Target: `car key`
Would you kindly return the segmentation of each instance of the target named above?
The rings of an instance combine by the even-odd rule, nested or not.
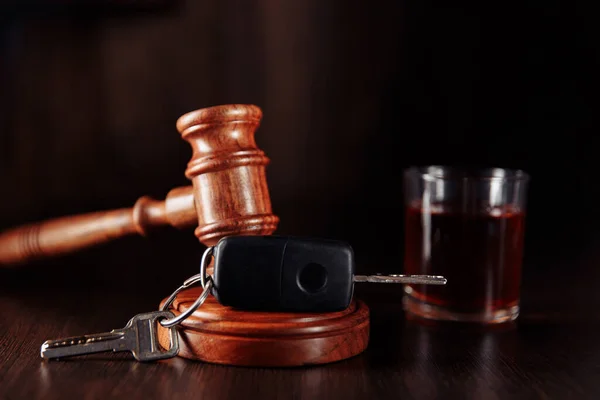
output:
[[[110,351],[116,352],[129,350],[138,361],[151,361],[174,357],[178,354],[179,348],[178,337],[174,328],[169,328],[170,336],[170,349],[162,349],[158,342],[157,333],[157,325],[160,320],[173,318],[174,314],[169,311],[158,311],[135,315],[124,328],[110,331],[105,333],[54,340],[48,340],[42,344],[40,353],[42,358],[49,359],[68,357]]]
[[[220,240],[212,250],[214,261],[214,272],[212,293],[221,304],[244,310],[308,312],[328,312],[339,311],[347,308],[352,299],[355,282],[399,283],[445,285],[446,281],[445,277],[422,275],[354,275],[354,256],[352,247],[344,242],[331,240],[277,236],[229,236]]]
[[[276,236],[230,236],[220,240],[214,248],[208,248],[202,258],[200,273],[186,280],[164,303],[160,311],[135,315],[123,329],[116,329],[109,332],[47,341],[41,345],[41,357],[46,359],[61,358],[110,351],[130,351],[138,361],[151,361],[175,357],[179,351],[178,337],[174,327],[191,315],[212,293],[221,304],[247,310],[309,312],[331,312],[346,309],[351,301],[355,282],[411,283],[418,284],[446,284],[446,278],[439,276],[417,275],[354,275],[354,256],[352,248],[345,242],[320,239],[310,239]],[[168,309],[180,291],[198,282],[205,288],[196,301],[186,310],[176,316]],[[170,331],[170,349],[163,349],[158,342],[157,331],[158,323]],[[214,255],[214,277],[206,276],[206,268],[210,261],[210,255]]]

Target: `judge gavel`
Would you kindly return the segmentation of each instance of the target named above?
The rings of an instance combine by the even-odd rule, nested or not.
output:
[[[262,117],[261,109],[252,105],[223,105],[193,111],[180,117],[176,125],[183,138],[192,145],[193,154],[185,173],[187,178],[192,180],[192,186],[175,188],[168,193],[164,201],[158,201],[145,196],[140,198],[133,207],[84,215],[64,217],[35,224],[19,227],[0,234],[0,266],[7,266],[72,252],[133,234],[146,235],[153,227],[169,225],[179,228],[190,227],[197,223],[195,234],[201,242],[212,247],[221,237],[232,235],[269,235],[276,229],[279,219],[272,211],[266,179],[265,167],[270,161],[257,146],[253,137]]]

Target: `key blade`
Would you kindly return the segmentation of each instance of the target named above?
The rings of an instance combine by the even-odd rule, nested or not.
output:
[[[447,284],[447,279],[442,276],[424,275],[399,275],[394,274],[390,275],[354,275],[354,282],[386,283],[418,284],[443,285]]]
[[[158,342],[158,327],[160,319],[172,319],[175,315],[169,311],[156,311],[137,315],[130,320],[125,328],[99,334],[73,337],[55,340],[49,340],[43,343],[40,352],[42,358],[47,359],[60,358],[104,352],[130,351],[137,361],[150,361],[174,357],[178,354],[179,350],[178,336],[174,327],[168,328],[170,337],[170,349],[163,349]]]
[[[119,346],[125,346],[125,333],[118,330],[99,334],[78,336],[55,340],[48,340],[42,344],[40,352],[41,357],[45,359],[68,357],[110,351]]]

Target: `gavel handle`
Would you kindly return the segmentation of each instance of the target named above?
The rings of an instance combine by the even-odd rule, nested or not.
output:
[[[8,266],[21,264],[38,259],[70,253],[82,249],[98,245],[127,235],[138,234],[144,235],[153,227],[169,225],[179,228],[191,227],[197,224],[198,218],[194,205],[192,186],[176,188],[170,191],[164,201],[158,201],[145,196],[138,199],[134,207],[60,218],[23,226],[9,230],[0,234],[0,266]]]

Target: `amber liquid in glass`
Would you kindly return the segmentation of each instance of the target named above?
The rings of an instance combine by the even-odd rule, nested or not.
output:
[[[449,280],[445,286],[425,285],[408,285],[407,290],[408,295],[419,301],[457,313],[487,313],[518,306],[524,236],[525,213],[505,208],[496,208],[486,211],[471,213],[465,213],[439,207],[425,211],[420,207],[408,207],[406,217],[405,273],[414,274],[443,275]]]

